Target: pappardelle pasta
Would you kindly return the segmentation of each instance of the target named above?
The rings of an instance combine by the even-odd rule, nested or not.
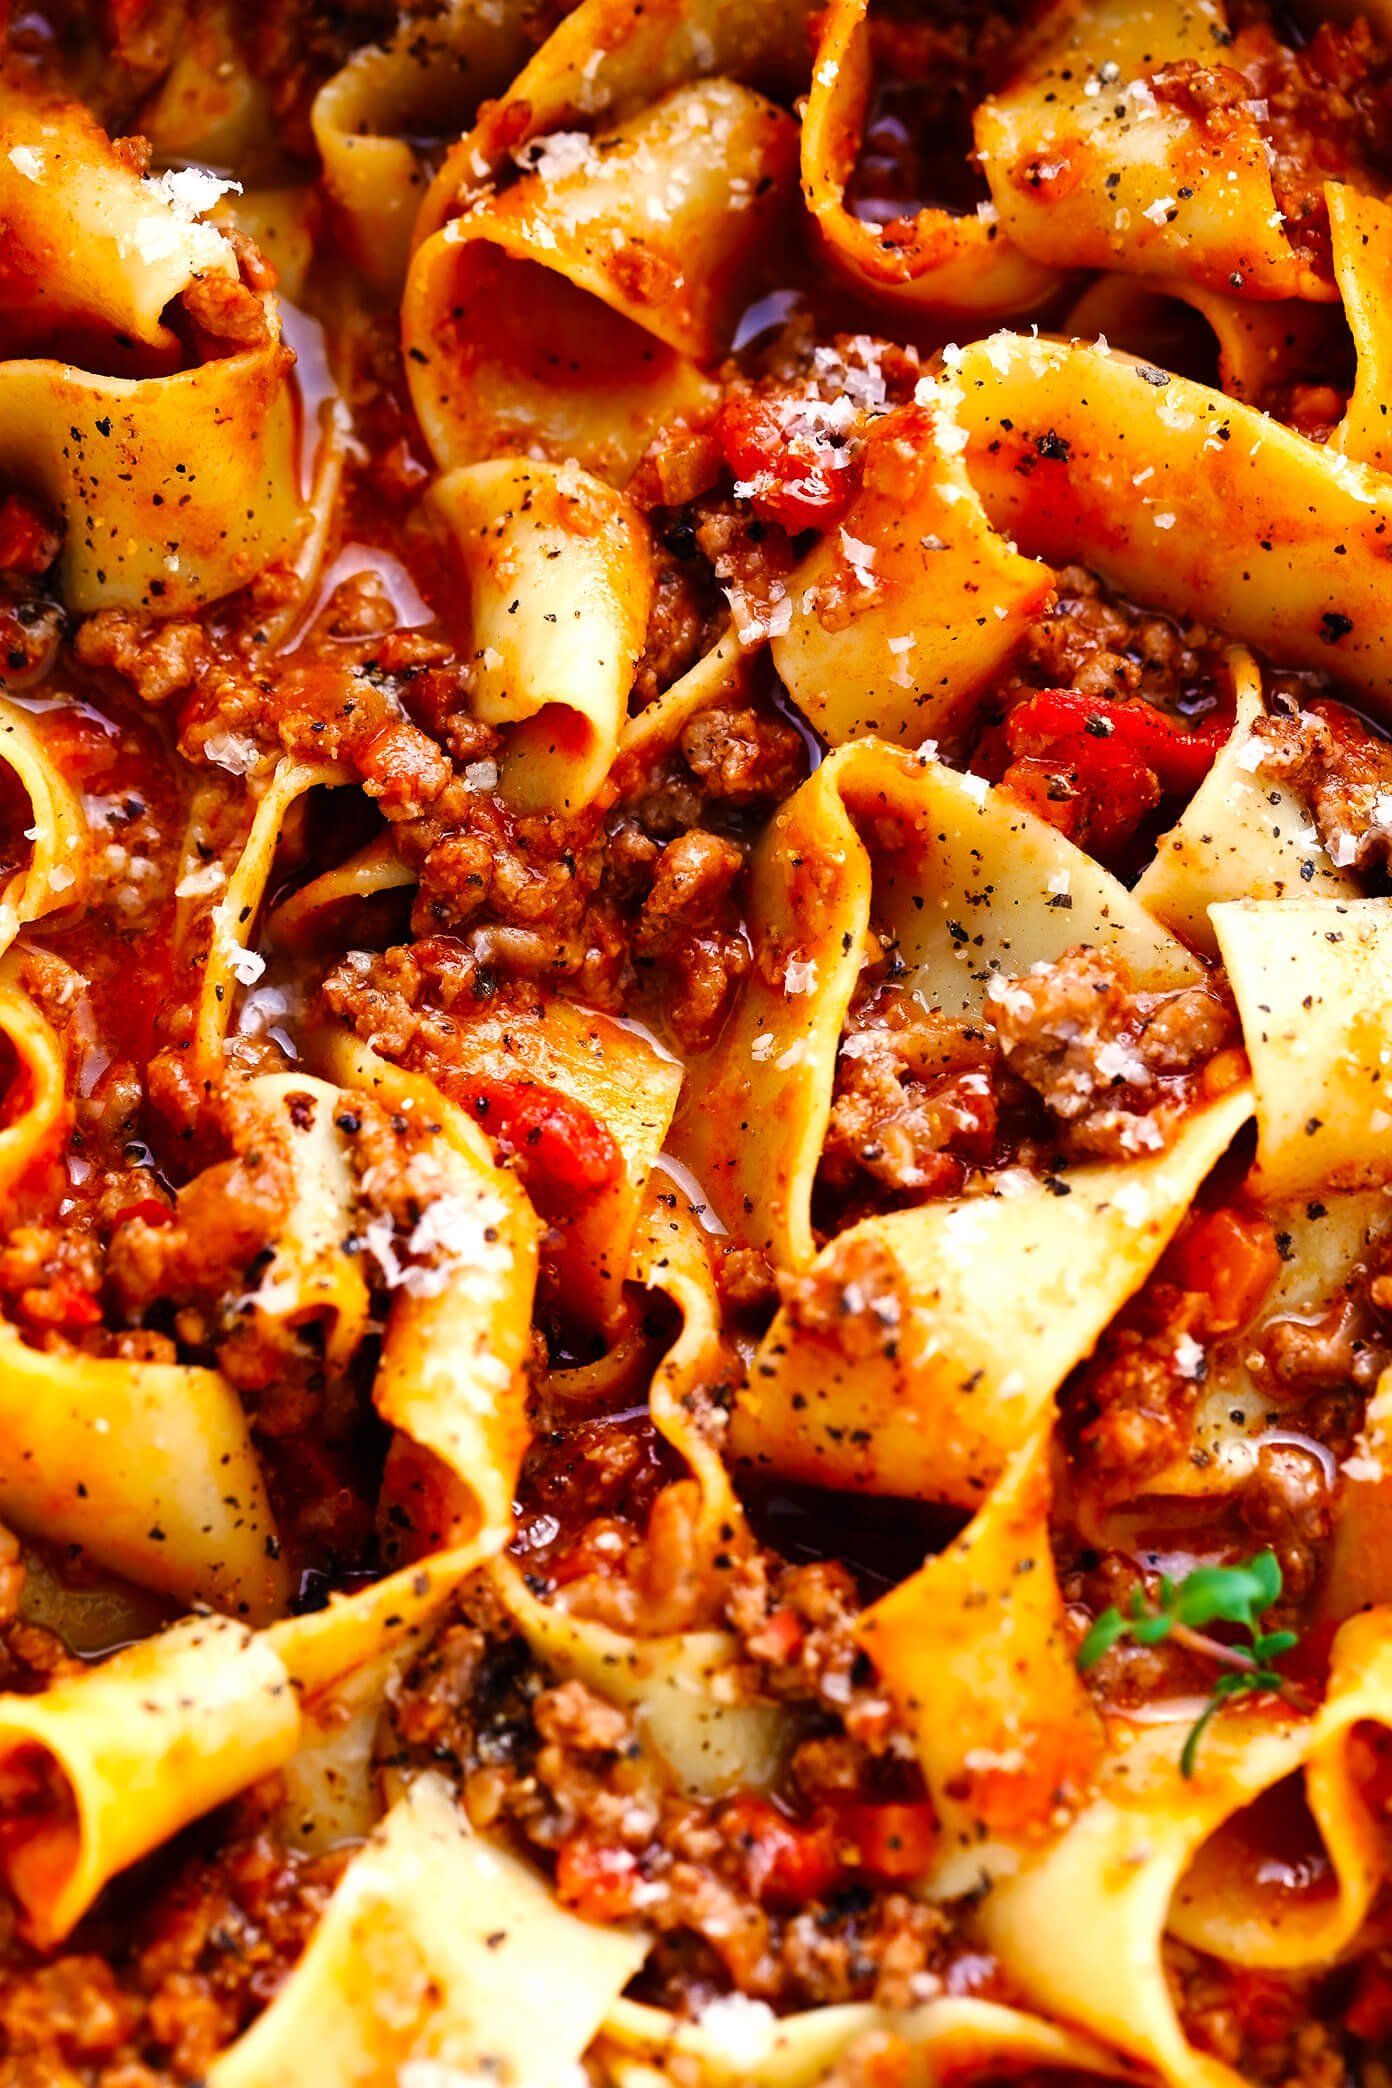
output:
[[[1210,0],[52,0],[0,9],[0,2088],[1082,2088],[1388,2088],[1392,2049],[1392,11]]]

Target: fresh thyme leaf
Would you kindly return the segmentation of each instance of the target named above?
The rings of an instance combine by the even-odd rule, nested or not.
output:
[[[1086,1672],[1099,1661],[1130,1629],[1130,1623],[1114,1605],[1098,1615],[1082,1641],[1077,1654],[1077,1664],[1081,1672]]]
[[[1210,1700],[1187,1737],[1179,1764],[1184,1777],[1193,1776],[1199,1743],[1215,1715],[1230,1698],[1266,1691],[1288,1695],[1289,1684],[1272,1663],[1298,1644],[1298,1634],[1287,1629],[1261,1634],[1257,1620],[1278,1600],[1282,1590],[1281,1568],[1273,1552],[1268,1549],[1233,1567],[1198,1567],[1177,1584],[1163,1576],[1158,1601],[1150,1606],[1138,1588],[1124,1613],[1115,1606],[1098,1615],[1076,1653],[1079,1671],[1086,1673],[1124,1638],[1148,1647],[1178,1633],[1188,1650],[1209,1657],[1223,1670],[1214,1678]],[[1248,1633],[1249,1645],[1236,1647],[1204,1635],[1204,1627],[1216,1622],[1229,1623]]]

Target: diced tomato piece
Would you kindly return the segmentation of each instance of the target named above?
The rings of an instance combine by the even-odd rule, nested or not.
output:
[[[25,495],[11,493],[0,502],[0,570],[33,577],[43,573],[52,565],[61,547],[61,531],[35,501]]]
[[[795,398],[779,400],[749,395],[728,399],[716,419],[715,434],[736,481],[753,486],[752,503],[757,513],[794,533],[809,528],[826,530],[839,521],[849,505],[855,482],[851,453],[808,425],[810,402]]]
[[[556,1883],[558,1898],[583,1918],[596,1923],[623,1920],[633,1910],[635,1889],[640,1877],[637,1856],[623,1847],[601,1842],[588,1829],[579,1828],[562,1842],[557,1854]]]
[[[1001,785],[1030,810],[1104,861],[1131,840],[1144,817],[1159,804],[1163,793],[1158,779],[1150,768],[1118,762],[1104,777],[1088,777],[1063,754],[1052,759],[1028,755],[1009,763]]]
[[[176,1216],[174,1207],[153,1197],[142,1197],[122,1206],[116,1214],[113,1224],[118,1225],[134,1219],[139,1219],[147,1224],[157,1226],[173,1222]]]
[[[775,1610],[747,1641],[748,1649],[756,1659],[775,1665],[785,1664],[796,1656],[803,1644],[804,1634],[802,1624],[793,1610],[785,1607]]]
[[[810,1823],[800,1823],[785,1815],[771,1801],[749,1793],[735,1798],[724,1810],[720,1825],[743,1855],[750,1889],[761,1901],[776,1905],[795,1905],[826,1893],[845,1873],[831,1821],[824,1817]]]
[[[852,1801],[838,1808],[838,1820],[847,1838],[855,1843],[861,1868],[885,1882],[909,1881],[924,1874],[937,1848],[938,1820],[931,1802],[926,1800],[879,1802]]]
[[[1229,1333],[1249,1323],[1279,1275],[1281,1260],[1271,1225],[1264,1219],[1228,1206],[1200,1215],[1183,1229],[1166,1257],[1165,1272],[1185,1290],[1203,1294],[1208,1299],[1204,1329],[1211,1333]]]
[[[610,1130],[578,1102],[548,1087],[519,1082],[478,1079],[470,1081],[463,1095],[464,1105],[491,1137],[517,1162],[518,1170],[541,1216],[552,1221],[565,1218],[615,1184],[623,1173],[623,1156]]]
[[[102,1319],[102,1310],[99,1302],[91,1293],[69,1279],[59,1278],[56,1282],[21,1293],[21,1309],[26,1315],[48,1326],[82,1329],[99,1325]]]
[[[1179,729],[1164,713],[1143,700],[1117,702],[1068,690],[1045,690],[1018,703],[1006,719],[1006,734],[1012,753],[1067,760],[1088,788],[1105,788],[1117,768],[1149,768],[1167,793],[1190,796],[1208,773],[1227,727],[1227,720],[1211,720],[1192,732]]]

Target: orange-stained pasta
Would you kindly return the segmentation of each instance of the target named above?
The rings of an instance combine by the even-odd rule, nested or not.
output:
[[[1381,2088],[1392,2045],[1392,521],[1392,17],[1255,0],[354,0],[43,0],[0,13],[0,2088],[1078,2088]]]

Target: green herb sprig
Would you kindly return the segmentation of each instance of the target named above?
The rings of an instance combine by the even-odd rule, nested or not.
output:
[[[1269,1690],[1301,1710],[1309,1707],[1273,1664],[1298,1643],[1298,1634],[1289,1630],[1261,1632],[1258,1619],[1280,1598],[1283,1574],[1274,1553],[1268,1549],[1233,1567],[1198,1567],[1178,1583],[1162,1577],[1158,1603],[1151,1606],[1137,1589],[1126,1612],[1114,1606],[1099,1614],[1078,1648],[1077,1666],[1086,1673],[1116,1644],[1127,1637],[1139,1645],[1154,1645],[1168,1638],[1224,1670],[1215,1680],[1209,1701],[1187,1737],[1179,1763],[1183,1776],[1192,1777],[1202,1736],[1223,1704],[1239,1696]],[[1248,1632],[1247,1646],[1233,1646],[1209,1636],[1203,1628],[1221,1620]]]

